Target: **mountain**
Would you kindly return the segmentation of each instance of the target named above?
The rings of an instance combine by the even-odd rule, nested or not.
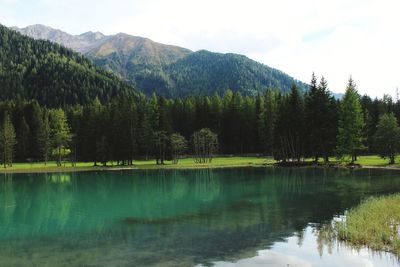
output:
[[[41,104],[49,106],[60,106],[79,103],[83,104],[91,101],[97,97],[100,101],[105,102],[116,96],[131,96],[139,94],[133,87],[127,84],[111,73],[97,66],[80,54],[58,44],[43,40],[37,40],[23,35],[0,24],[0,100],[22,100],[37,99]],[[68,37],[59,32],[55,34],[48,32],[41,31],[42,36],[51,36],[66,40]]]
[[[222,93],[227,89],[240,92],[247,95],[255,95],[270,88],[278,88],[285,92],[289,91],[293,83],[296,82],[301,90],[306,90],[307,85],[298,81],[293,81],[293,78],[278,70],[269,67],[250,59],[245,56],[236,54],[228,54],[214,53],[205,50],[192,53],[188,56],[170,65],[167,70],[172,83],[178,95],[184,94],[188,87],[193,94],[202,94],[209,95],[215,92]]]
[[[42,25],[34,25],[23,28],[12,28],[35,39],[46,39],[63,45],[83,54],[89,58],[97,65],[111,71],[148,95],[154,92],[170,97],[191,95],[195,94],[208,95],[228,89],[246,94],[254,95],[269,88],[277,88],[285,92],[289,91],[294,82],[302,90],[306,90],[308,86],[304,83],[296,80],[281,71],[277,70],[238,54],[223,54],[206,51],[199,51],[195,52],[184,48],[158,43],[146,38],[128,35],[123,33],[108,36],[98,32],[89,32],[79,35],[73,35]]]
[[[96,46],[107,40],[109,37],[98,32],[87,32],[77,36],[71,35],[63,31],[39,24],[34,25],[23,28],[13,27],[10,28],[32,38],[36,39],[47,40],[57,43],[72,49],[78,52],[83,53],[87,52],[92,46]]]
[[[121,33],[106,39],[108,40],[92,48],[85,53],[94,63],[107,69],[112,71],[124,79],[131,82],[135,87],[139,88],[146,93],[150,94],[155,90],[160,94],[172,96],[166,91],[171,89],[169,79],[168,66],[192,53],[190,50],[178,47],[156,43],[146,38],[132,36]]]

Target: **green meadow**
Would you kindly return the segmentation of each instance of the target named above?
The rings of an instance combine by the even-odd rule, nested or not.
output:
[[[226,156],[222,157],[217,157],[212,159],[211,163],[195,163],[194,158],[181,158],[177,164],[173,164],[172,161],[165,161],[165,164],[161,165],[157,165],[154,159],[144,160],[135,160],[131,166],[120,166],[115,162],[108,162],[106,166],[102,166],[101,164],[94,166],[93,162],[76,162],[74,167],[70,162],[63,162],[62,167],[57,167],[56,161],[51,161],[46,163],[42,162],[24,163],[14,163],[12,167],[0,168],[0,172],[39,172],[44,171],[48,172],[55,171],[75,171],[102,170],[127,168],[148,169],[183,168],[207,168],[230,167],[237,167],[254,166],[258,167],[265,166],[271,166],[277,162],[270,157],[242,156],[233,156],[231,157]],[[396,164],[392,165],[388,165],[388,160],[375,155],[370,156],[359,156],[356,162],[358,164],[365,167],[400,167],[400,159],[396,158]],[[345,166],[345,162],[340,163],[335,158],[331,158],[331,163]],[[305,160],[310,162],[310,159]]]

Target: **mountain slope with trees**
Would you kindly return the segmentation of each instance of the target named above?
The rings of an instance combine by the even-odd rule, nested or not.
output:
[[[121,33],[107,36],[98,32],[89,32],[79,35],[73,35],[41,25],[33,25],[25,28],[12,28],[36,39],[46,39],[71,48],[90,58],[95,64],[113,72],[121,78],[130,82],[137,88],[150,96],[153,92],[170,97],[178,97],[196,94],[203,95],[211,95],[217,92],[221,93],[228,89],[246,95],[256,95],[264,92],[268,89],[275,88],[284,92],[289,92],[293,83],[302,91],[309,87],[305,84],[282,72],[250,59],[242,55],[213,53],[208,51],[201,51],[193,52],[185,48],[157,43],[149,39]]]
[[[154,92],[160,93],[164,95],[169,95],[172,88],[168,71],[168,66],[192,53],[190,50],[178,47],[161,44],[152,41],[146,38],[132,36],[120,33],[107,39],[106,41],[94,47],[84,54],[92,60],[95,64],[113,72],[124,80],[128,81],[136,87],[141,89],[145,93],[149,95]]]
[[[35,40],[0,25],[0,100],[26,100],[35,99],[40,103],[44,105],[57,107],[67,105],[88,103],[97,97],[101,102],[105,102],[115,97],[137,95],[138,93],[133,87],[127,84],[111,73],[106,71],[95,65],[79,53],[73,52],[72,50],[51,42],[43,40]]]
[[[169,66],[167,72],[173,83],[172,88],[174,88],[173,94],[178,96],[194,94],[195,95],[211,95],[216,92],[220,94],[229,89],[235,92],[240,92],[244,95],[256,95],[272,88],[278,89],[284,93],[290,91],[291,86],[295,83],[301,91],[306,91],[307,85],[295,80],[286,74],[278,70],[266,66],[250,59],[245,56],[237,54],[227,54],[215,53],[203,50],[193,53]]]

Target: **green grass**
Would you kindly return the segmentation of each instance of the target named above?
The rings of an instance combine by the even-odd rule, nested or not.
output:
[[[194,158],[187,158],[179,160],[178,164],[174,164],[170,161],[165,161],[165,165],[157,165],[154,159],[148,160],[135,160],[133,166],[118,166],[114,163],[112,167],[111,162],[108,163],[106,168],[131,168],[148,169],[171,168],[203,168],[226,167],[255,166],[262,166],[266,164],[271,164],[275,162],[273,159],[260,157],[218,157],[213,159],[211,163],[199,164],[194,162]],[[34,171],[38,172],[43,171],[49,171],[88,170],[103,169],[103,166],[94,167],[92,162],[77,162],[75,167],[72,167],[71,163],[67,162],[61,167],[57,167],[56,162],[52,161],[47,163],[46,166],[43,162],[35,163],[14,163],[12,167],[2,168],[0,166],[0,172],[27,172]]]
[[[384,159],[376,155],[371,155],[373,156],[360,156],[356,162],[357,163],[361,165],[376,166],[382,166],[389,165],[389,159]],[[399,166],[399,157],[396,157],[394,166]]]
[[[180,159],[178,164],[174,164],[170,161],[166,161],[164,165],[156,165],[154,159],[146,160],[134,160],[134,166],[124,166],[131,168],[133,167],[141,169],[181,168],[204,168],[254,166],[263,166],[268,164],[272,164],[276,162],[272,158],[239,156],[235,156],[231,157],[217,157],[212,160],[212,163],[201,164],[195,163],[193,158]],[[94,167],[92,162],[77,162],[75,167],[72,167],[71,163],[67,162],[61,167],[57,167],[56,162],[52,161],[45,165],[43,162],[35,163],[14,163],[13,167],[9,167],[5,169],[0,165],[0,172],[23,172],[58,171],[66,171],[99,169],[103,169],[103,166]],[[388,165],[388,159],[383,159],[376,155],[371,156],[359,156],[357,163],[364,166],[384,167],[389,166],[400,167],[400,157],[396,158],[396,165]],[[338,161],[334,158],[330,158],[330,163],[338,163]],[[122,168],[114,163],[113,167]],[[111,164],[109,161],[107,168],[111,168]],[[311,159],[306,159],[306,161],[311,161]]]
[[[400,157],[396,157],[395,160],[395,164],[393,165],[389,165],[389,159],[384,159],[377,155],[368,155],[364,156],[359,156],[357,157],[357,161],[354,163],[364,166],[381,166],[379,167],[387,166],[391,166],[400,167]],[[333,157],[330,157],[329,159],[331,163],[346,164],[350,161],[344,161],[340,162],[337,158]],[[323,161],[321,158],[319,161],[321,164]]]
[[[400,255],[400,194],[368,199],[356,207],[352,209],[347,213],[345,221],[336,223],[336,227],[339,239],[344,240],[355,246],[367,246],[376,250],[382,250],[394,252],[395,254]]]
[[[396,157],[395,160],[395,164],[393,165],[389,165],[389,159],[384,159],[377,155],[362,155],[364,156],[359,156],[357,157],[357,161],[354,163],[364,166],[395,166],[400,167],[400,157]],[[330,164],[331,163],[336,164],[340,164],[345,165],[350,162],[350,159],[341,161],[339,160],[335,157],[329,157]],[[323,159],[319,157],[319,163],[323,164]],[[314,159],[306,159],[306,161],[311,161]]]
[[[45,168],[49,168],[49,169],[53,168],[57,168],[56,162],[55,161],[51,161],[44,164],[44,162],[24,163],[13,163],[13,167],[7,167],[6,170],[19,170],[30,169]],[[93,166],[93,163],[79,162],[76,164],[76,168],[90,167]],[[66,161],[65,166],[66,167],[72,167],[71,163],[67,162]],[[0,166],[0,170],[1,170],[3,166],[1,164]]]
[[[200,163],[195,163],[193,158],[187,158],[179,160],[178,164],[174,164],[170,161],[166,161],[164,165],[156,165],[154,160],[148,161],[135,161],[135,165],[139,168],[190,168],[213,167],[228,167],[233,166],[231,167],[242,166],[261,166],[267,164],[271,164],[275,162],[272,158],[254,157],[240,157],[217,157],[213,159],[211,163],[206,163],[198,164]]]

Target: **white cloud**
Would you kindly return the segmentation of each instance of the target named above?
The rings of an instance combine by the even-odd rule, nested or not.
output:
[[[19,2],[19,0],[0,0],[0,4],[15,4]]]
[[[274,1],[250,0],[245,1],[231,0],[171,0],[167,1],[157,0],[140,1],[116,0],[111,1],[99,0],[80,1],[76,0],[42,0],[37,2],[24,0],[24,5],[12,4],[21,8],[8,13],[4,23],[16,22],[27,24],[40,23],[59,28],[75,34],[91,30],[99,30],[108,34],[121,32],[148,37],[156,41],[183,46],[194,50],[205,49],[221,52],[232,52],[245,54],[254,59],[287,72],[293,76],[307,82],[313,71],[327,78],[332,91],[344,91],[348,77],[352,74],[358,85],[360,92],[380,97],[383,93],[394,93],[396,87],[400,85],[400,76],[397,72],[400,54],[397,50],[400,46],[399,17],[400,3],[395,0],[344,0],[328,1],[306,0],[301,1],[287,0]],[[0,0],[0,3],[13,2],[18,0]]]

